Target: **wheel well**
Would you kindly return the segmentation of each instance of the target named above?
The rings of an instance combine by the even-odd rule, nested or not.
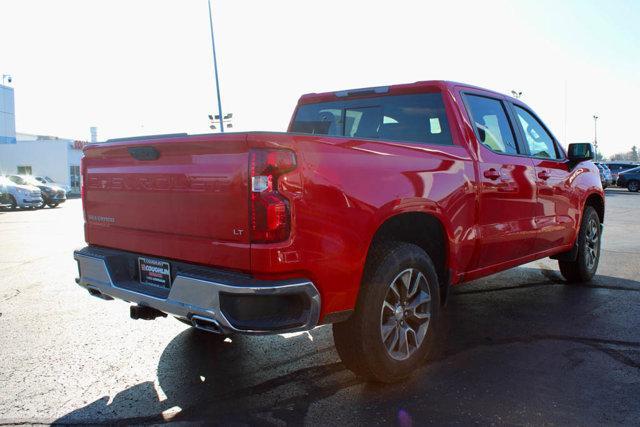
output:
[[[441,288],[448,286],[447,254],[448,248],[445,232],[442,223],[435,216],[424,213],[415,212],[400,214],[387,219],[378,229],[372,241],[372,246],[377,243],[387,241],[395,241],[411,243],[420,247],[429,255],[435,266]],[[447,293],[445,288],[441,294],[443,301]]]
[[[587,199],[585,203],[585,207],[588,206],[592,206],[596,211],[602,224],[604,221],[604,216],[605,212],[604,201],[600,195],[596,194],[591,194]]]

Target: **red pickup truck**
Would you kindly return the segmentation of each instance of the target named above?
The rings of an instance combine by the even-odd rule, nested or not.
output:
[[[597,270],[605,202],[590,144],[571,144],[566,153],[544,123],[520,100],[468,85],[442,81],[427,82],[305,95],[300,98],[287,133],[259,132],[195,135],[175,135],[114,140],[85,147],[82,166],[86,248],[74,252],[79,268],[78,284],[94,296],[131,302],[131,318],[151,319],[169,314],[195,327],[222,335],[234,333],[269,334],[306,330],[331,322],[336,346],[345,365],[361,376],[378,381],[396,381],[412,373],[434,345],[440,310],[452,286],[545,257],[556,258],[567,282],[588,282]]]

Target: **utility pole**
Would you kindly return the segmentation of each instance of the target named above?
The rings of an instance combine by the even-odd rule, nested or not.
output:
[[[594,140],[595,156],[595,160],[598,161],[598,152],[597,133],[597,121],[599,117],[600,116],[594,115],[593,114],[594,124]]]
[[[216,54],[213,28],[211,6],[211,0],[208,0],[208,5],[210,26],[210,30],[212,46],[213,58],[214,72],[216,85],[217,97],[217,103],[218,105],[220,132],[224,134],[223,114],[221,101],[219,80],[218,75],[217,61]]]

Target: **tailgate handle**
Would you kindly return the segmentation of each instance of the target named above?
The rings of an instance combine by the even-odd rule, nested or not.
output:
[[[142,147],[129,147],[128,150],[129,154],[134,158],[138,160],[144,161],[157,160],[160,156],[159,151],[153,147],[147,146]]]

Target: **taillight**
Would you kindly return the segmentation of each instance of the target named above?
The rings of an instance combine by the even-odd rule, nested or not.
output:
[[[289,236],[291,225],[291,218],[288,200],[278,192],[278,177],[296,168],[296,160],[295,155],[292,151],[276,149],[251,149],[250,154],[250,167],[251,209],[250,215],[251,227],[251,241],[263,243],[277,242],[286,240]]]

